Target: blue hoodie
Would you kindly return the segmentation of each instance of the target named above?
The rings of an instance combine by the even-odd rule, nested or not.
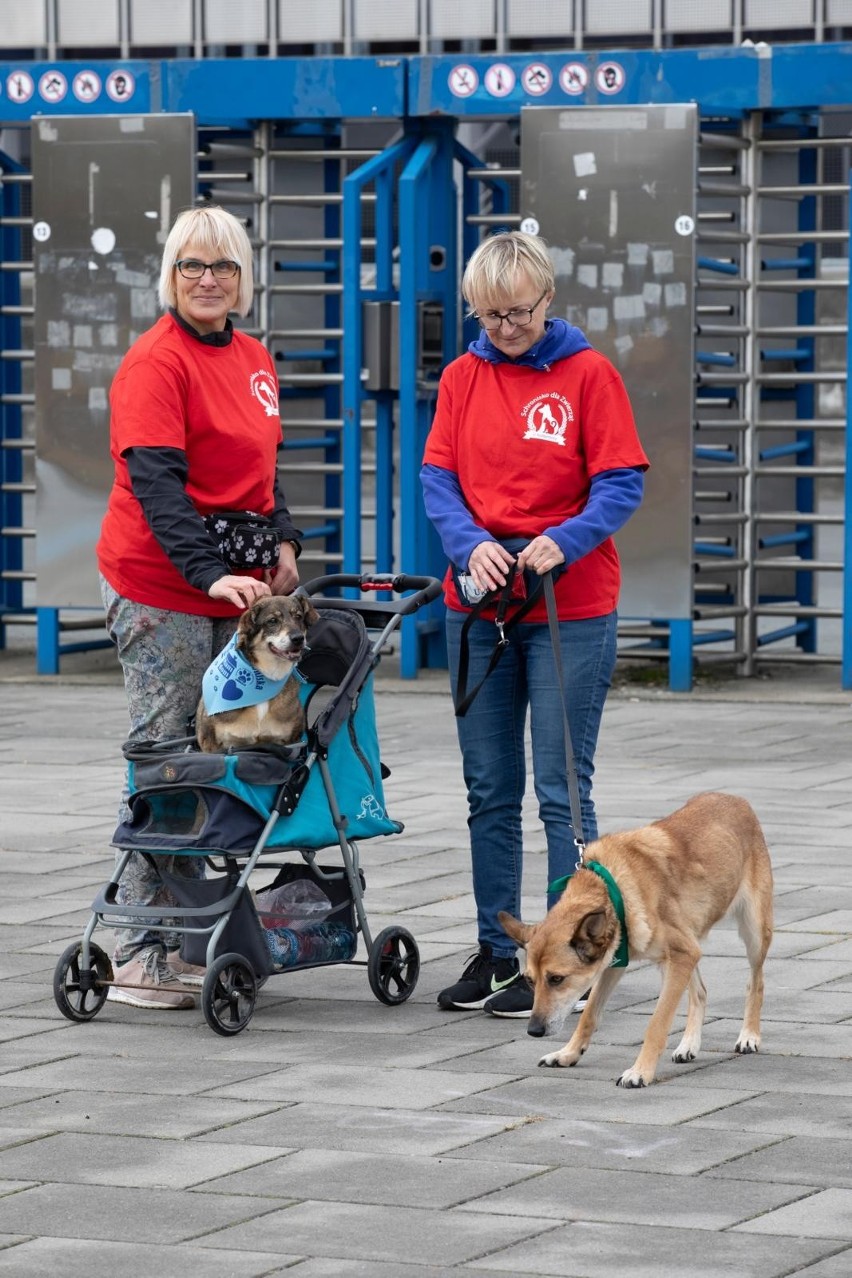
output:
[[[543,531],[560,547],[568,565],[589,553],[623,526],[641,503],[644,489],[644,477],[641,468],[623,468],[602,472],[592,478],[588,500],[583,512]],[[430,464],[423,464],[420,474],[426,512],[438,533],[447,559],[465,571],[472,552],[482,541],[499,540],[475,522],[467,505],[456,473]],[[545,333],[539,341],[517,359],[511,359],[493,345],[484,329],[468,348],[471,355],[493,364],[509,363],[549,373],[552,363],[592,347],[582,331],[560,318],[545,321]]]

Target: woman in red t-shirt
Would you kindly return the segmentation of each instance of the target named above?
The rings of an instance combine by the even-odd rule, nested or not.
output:
[[[243,224],[221,207],[188,209],[177,218],[164,247],[158,291],[165,314],[134,342],[118,369],[110,391],[110,437],[115,477],[97,548],[107,626],[122,665],[130,719],[130,740],[156,741],[184,735],[196,705],[206,667],[232,636],[239,614],[263,595],[290,593],[298,583],[299,530],[294,527],[278,477],[277,460],[282,441],[277,378],[272,357],[258,341],[234,328],[228,313],[248,314],[253,300],[252,249]],[[202,984],[204,971],[180,959],[178,934],[130,926],[116,932],[116,979],[108,998],[141,1007],[184,1008],[195,1006],[187,987]],[[269,517],[281,539],[276,561],[268,569],[231,569],[205,525],[204,516],[223,511],[252,511]],[[142,856],[133,852],[118,889],[118,903],[142,905],[175,904],[157,873]],[[192,857],[164,858],[164,870],[187,877],[204,876],[204,862]]]
[[[470,258],[461,288],[483,332],[443,373],[421,474],[426,510],[455,569],[445,579],[447,645],[454,697],[458,695],[463,626],[477,598],[505,584],[516,551],[518,569],[534,575],[565,568],[554,585],[567,714],[576,766],[583,829],[575,834],[588,841],[598,836],[591,790],[598,731],[616,657],[616,608],[620,583],[619,559],[612,538],[641,502],[647,459],[638,438],[628,397],[617,370],[566,320],[545,318],[555,290],[554,270],[544,243],[534,236],[512,231],[487,238]],[[529,1017],[533,995],[518,969],[515,944],[499,926],[498,911],[520,914],[522,863],[522,804],[526,786],[525,729],[529,713],[535,790],[547,843],[549,884],[571,871],[576,858],[569,800],[563,710],[543,596],[511,630],[501,658],[488,675],[497,640],[494,608],[486,609],[468,626],[468,689],[480,689],[457,724],[469,804],[469,827],[479,947],[457,982],[437,995],[441,1008],[483,1008],[496,1016]]]

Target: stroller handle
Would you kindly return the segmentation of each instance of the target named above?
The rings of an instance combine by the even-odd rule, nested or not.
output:
[[[442,592],[442,583],[435,577],[385,573],[366,573],[361,575],[351,574],[333,574],[320,577],[298,587],[297,592],[313,596],[320,594],[330,588],[356,588],[363,592],[389,591],[399,594],[409,591],[416,592],[392,603],[379,605],[383,610],[396,613],[402,616],[409,615],[439,597]]]

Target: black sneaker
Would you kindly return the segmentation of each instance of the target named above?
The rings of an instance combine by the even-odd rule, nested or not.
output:
[[[534,998],[533,991],[523,975],[519,974],[514,981],[501,992],[488,999],[484,1006],[484,1010],[493,1016],[508,1018],[528,1018],[532,1010]]]
[[[472,957],[458,982],[440,992],[437,997],[438,1005],[444,1009],[473,1010],[483,1007],[488,999],[510,986],[518,977],[518,964],[515,958],[492,958],[490,945],[482,943],[477,954]]]

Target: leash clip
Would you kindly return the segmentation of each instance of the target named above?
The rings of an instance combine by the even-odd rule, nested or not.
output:
[[[509,645],[509,641],[505,636],[504,627],[504,622],[502,618],[495,619],[495,623],[498,633],[498,647],[502,649]]]
[[[575,871],[584,868],[584,859],[585,843],[581,838],[574,837],[574,844],[577,854],[577,859],[574,866]]]

